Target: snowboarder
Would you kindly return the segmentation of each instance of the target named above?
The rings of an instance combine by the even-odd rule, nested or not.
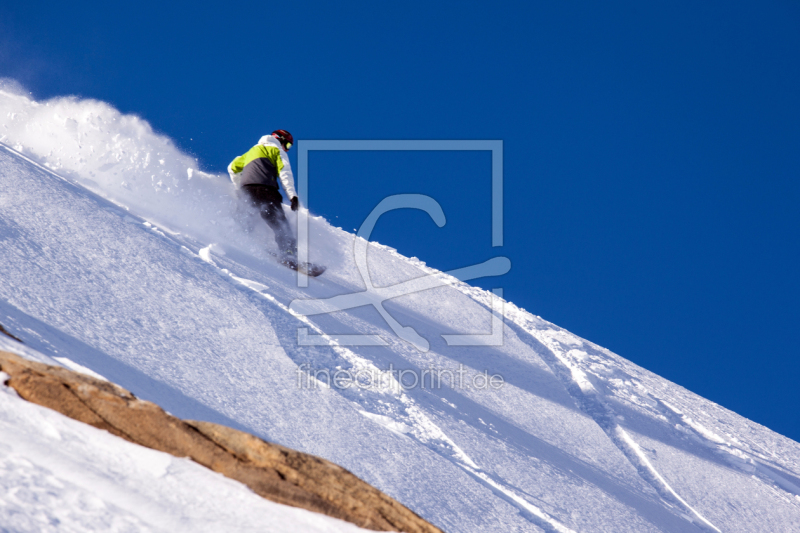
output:
[[[296,261],[297,253],[297,244],[283,210],[282,203],[283,198],[278,188],[278,178],[291,201],[291,211],[297,211],[299,203],[294,187],[294,180],[287,152],[293,144],[293,136],[287,130],[275,130],[272,134],[261,137],[258,143],[244,154],[234,159],[228,167],[228,172],[233,183],[243,191],[253,205],[259,209],[261,216],[273,230],[279,253],[279,261],[292,263]]]
[[[299,201],[294,188],[294,180],[287,152],[294,142],[291,134],[285,130],[276,130],[269,135],[261,137],[258,143],[244,154],[234,159],[227,168],[233,183],[242,190],[251,203],[258,208],[261,216],[273,230],[278,249],[277,258],[282,265],[315,278],[325,272],[326,267],[306,262],[298,264],[297,241],[286,218],[282,204],[283,198],[278,188],[278,177],[289,199],[292,211],[298,211]]]

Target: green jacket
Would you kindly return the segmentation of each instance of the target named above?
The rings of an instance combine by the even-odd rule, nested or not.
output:
[[[277,139],[271,135],[266,135],[260,139],[258,144],[254,146],[244,154],[234,159],[228,167],[228,171],[232,181],[239,187],[246,185],[264,185],[278,188],[278,177],[289,199],[297,195],[294,188],[294,180],[288,156]]]

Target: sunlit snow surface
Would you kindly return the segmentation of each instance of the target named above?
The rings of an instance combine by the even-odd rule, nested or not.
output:
[[[64,99],[38,103],[7,90],[0,95],[0,152],[0,322],[34,350],[27,357],[66,358],[159,404],[176,416],[214,421],[249,431],[267,439],[330,459],[382,489],[446,531],[800,531],[800,445],[696,395],[506,302],[503,346],[449,347],[440,335],[489,333],[491,294],[451,279],[376,243],[370,246],[369,264],[375,286],[387,286],[432,273],[449,285],[395,298],[384,305],[394,318],[429,340],[431,349],[424,353],[396,337],[374,308],[363,307],[326,315],[298,317],[288,309],[295,299],[322,298],[364,290],[353,259],[353,235],[311,217],[311,259],[329,266],[327,272],[300,290],[294,273],[275,263],[268,253],[273,238],[265,225],[239,204],[226,176],[202,173],[193,161],[137,117],[125,116],[101,102]],[[462,385],[408,389],[310,388],[308,373],[390,369],[463,371]],[[388,346],[298,346],[299,327],[314,335],[380,334]],[[504,386],[489,390],[468,386],[482,372],[504,376]]]

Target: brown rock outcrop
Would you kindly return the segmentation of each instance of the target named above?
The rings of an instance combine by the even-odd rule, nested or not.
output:
[[[1,323],[0,326],[0,333],[5,335],[19,342],[22,342],[19,338],[15,336],[5,329]]]
[[[0,351],[0,369],[11,377],[5,382],[23,398],[141,445],[180,457],[187,457],[204,466],[247,485],[256,493],[270,500],[339,518],[371,530],[429,533],[442,532],[401,504],[344,469],[326,460],[264,441],[252,435],[213,423],[181,420],[168,414],[155,404],[141,400],[119,386],[62,368],[29,361],[12,354]]]

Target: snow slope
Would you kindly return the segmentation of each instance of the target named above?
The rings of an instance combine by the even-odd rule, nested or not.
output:
[[[222,423],[341,464],[447,531],[800,531],[800,446],[507,302],[502,305],[503,345],[461,346],[448,344],[442,335],[490,333],[493,296],[375,243],[369,245],[368,264],[376,288],[408,283],[424,290],[391,298],[383,306],[403,327],[413,328],[430,346],[423,351],[399,338],[372,305],[312,316],[299,315],[322,304],[303,302],[365,290],[353,253],[355,237],[311,215],[311,259],[328,265],[328,272],[299,289],[295,274],[270,259],[271,232],[238,202],[225,176],[205,173],[139,118],[123,115],[102,102],[68,99],[36,102],[5,87],[0,98],[0,323],[45,357],[81,364],[179,416]],[[361,386],[320,385],[337,371],[361,372]],[[355,334],[380,336],[383,346],[341,346],[335,342]],[[441,386],[408,386],[425,371],[450,371]],[[502,375],[502,387],[485,387],[485,376]],[[380,386],[366,378],[384,371]],[[310,335],[316,346],[300,345]]]

